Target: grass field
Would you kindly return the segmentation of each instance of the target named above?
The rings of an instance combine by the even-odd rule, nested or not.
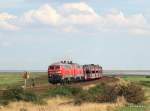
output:
[[[123,76],[123,79],[129,81],[137,82],[142,81],[150,81],[150,77],[148,76]]]
[[[10,73],[12,72],[6,73],[8,72],[0,72],[0,89],[7,88],[5,87],[12,86],[17,86],[15,85],[20,86],[24,84],[24,80],[22,76],[24,74],[22,73],[16,72]],[[47,73],[43,72],[32,72],[30,73],[30,77],[27,82],[28,83],[30,83],[30,80],[33,78],[37,84],[40,84],[47,83]]]
[[[143,107],[131,107],[127,106],[117,107],[119,108],[114,111],[150,111],[150,109],[148,105],[150,104],[150,78],[146,76],[123,76],[122,79],[126,80],[124,81],[134,82],[138,84],[142,85],[145,91],[146,96],[146,100],[143,104]],[[17,85],[22,86],[24,84],[24,80],[21,73],[0,73],[0,89],[1,89],[5,88],[9,86],[15,86]],[[62,104],[59,108],[55,105],[56,106],[52,107],[51,106],[52,110],[56,110],[58,111],[63,109],[64,111],[68,110],[69,111],[73,111],[77,110],[84,111],[88,111],[90,109],[92,111],[100,111],[102,106],[105,106],[105,104],[100,104],[90,103],[79,106],[75,106],[71,104],[64,105],[62,105],[67,101],[62,100],[58,100],[62,102],[58,104]],[[28,86],[30,83],[30,81],[33,77],[37,86],[39,83],[40,85],[45,84],[49,84],[47,80],[47,73],[37,72],[33,72],[31,73],[30,74],[30,79],[28,81]],[[30,109],[27,111],[33,110],[33,109],[37,111],[49,111],[47,110],[40,110],[38,106],[32,105],[29,103],[32,108],[28,108]],[[114,105],[111,105],[113,106],[107,104],[108,106],[102,110],[103,111],[113,111]],[[8,111],[12,110],[17,111],[14,109],[9,108],[5,108],[1,111]],[[55,99],[53,100],[48,101],[52,103],[53,103],[53,106],[56,102],[57,103]],[[49,106],[41,106],[42,107],[49,108]],[[14,103],[17,104],[21,104],[19,103]],[[89,105],[88,107],[86,106]],[[111,108],[113,109],[108,109]],[[26,102],[25,104],[27,104]],[[49,105],[49,103],[47,104]]]

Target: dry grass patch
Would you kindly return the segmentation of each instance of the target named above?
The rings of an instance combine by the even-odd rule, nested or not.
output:
[[[1,108],[0,111],[112,111],[121,106],[124,106],[122,105],[120,100],[116,103],[101,103],[103,104],[97,103],[84,103],[81,105],[75,105],[69,101],[72,101],[72,99],[64,97],[55,97],[57,98],[52,98],[48,100],[47,99],[47,104],[45,105],[39,105],[28,102],[29,103],[25,102],[16,102],[10,103],[10,104],[6,106]]]

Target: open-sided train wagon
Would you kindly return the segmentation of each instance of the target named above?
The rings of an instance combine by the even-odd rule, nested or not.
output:
[[[102,67],[98,65],[90,64],[88,65],[83,65],[83,69],[84,75],[85,80],[88,80],[100,78],[102,77]]]
[[[89,65],[84,65],[82,66],[76,63],[72,63],[72,61],[62,61],[57,63],[51,64],[48,68],[48,77],[49,83],[62,83],[67,82],[82,81],[94,79],[102,77],[102,67],[101,67],[98,65],[91,64]]]

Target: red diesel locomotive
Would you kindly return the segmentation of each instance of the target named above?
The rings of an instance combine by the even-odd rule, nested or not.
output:
[[[91,64],[87,65],[84,65],[82,66],[76,63],[74,63],[71,61],[62,61],[57,63],[51,64],[48,68],[48,79],[49,83],[54,83],[52,84],[58,83],[62,83],[78,81],[83,81],[95,79],[103,77],[102,76],[102,67],[98,65]]]

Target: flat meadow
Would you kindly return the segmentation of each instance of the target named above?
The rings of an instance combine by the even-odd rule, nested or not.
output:
[[[7,87],[16,86],[20,86],[24,85],[24,83],[23,72],[0,72],[0,89],[6,88]],[[30,84],[30,80],[33,79],[34,79],[36,83],[41,83],[41,84],[45,83],[49,83],[47,81],[47,73],[45,72],[30,72],[29,76],[31,77],[27,80],[27,84]]]

